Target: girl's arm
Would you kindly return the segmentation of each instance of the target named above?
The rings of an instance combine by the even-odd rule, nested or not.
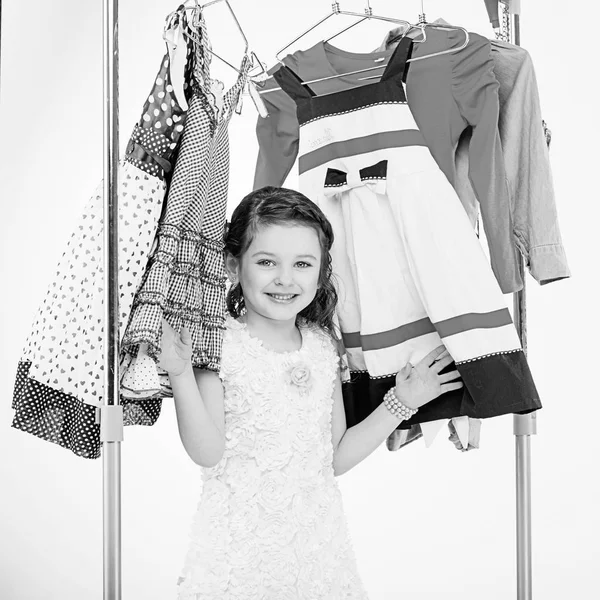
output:
[[[342,475],[358,464],[368,456],[396,429],[400,422],[398,418],[391,414],[383,403],[379,406],[365,419],[351,428],[346,428],[345,414],[339,372],[335,382],[332,418],[332,437],[334,452],[333,464],[335,476]],[[456,370],[440,376],[440,371],[453,362],[443,345],[429,354],[415,367],[409,364],[400,371],[396,378],[395,395],[402,403],[410,408],[418,408],[436,398],[443,393],[463,387],[462,381],[451,382],[460,376]]]
[[[332,419],[332,426],[334,457],[333,463],[335,476],[339,476],[347,472],[371,454],[398,426],[399,420],[389,412],[385,405],[381,404],[365,419],[356,425],[348,429],[346,427],[345,412],[339,374],[335,383]]]
[[[225,446],[224,425],[224,411],[223,388],[217,373],[193,368],[191,362],[181,374],[169,376],[175,404],[180,438],[187,453],[194,462],[202,467],[213,467],[220,461],[223,455]]]
[[[224,394],[222,385],[217,373],[193,368],[191,361],[192,353],[192,340],[189,330],[184,326],[179,334],[163,319],[161,350],[159,357],[159,366],[168,372],[175,404],[179,433],[186,452],[195,463],[204,467],[213,467],[221,460],[225,448],[224,423]]]

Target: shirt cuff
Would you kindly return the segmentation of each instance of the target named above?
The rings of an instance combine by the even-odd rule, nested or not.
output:
[[[528,267],[531,274],[540,285],[544,285],[552,282],[571,277],[571,274],[564,249],[561,244],[548,244],[535,247],[530,250]]]
[[[396,451],[405,446],[422,437],[421,428],[419,424],[412,425],[410,429],[403,429],[405,430],[398,429],[394,430],[386,440],[386,446],[389,451]]]

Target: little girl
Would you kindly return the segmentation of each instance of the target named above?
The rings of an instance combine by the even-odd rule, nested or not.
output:
[[[415,366],[408,364],[397,374],[396,385],[369,418],[346,430],[333,320],[337,296],[332,281],[330,250],[334,239],[331,226],[319,208],[302,194],[288,189],[267,187],[247,195],[234,211],[225,242],[226,267],[232,284],[227,300],[229,315],[224,334],[220,374],[192,369],[190,334],[184,327],[179,335],[164,321],[160,366],[169,373],[177,414],[180,437],[190,458],[203,468],[203,489],[191,535],[191,544],[179,584],[179,600],[332,600],[368,598],[358,575],[336,477],[348,471],[374,451],[404,419],[411,417],[421,406],[447,391],[462,387],[457,371],[439,375],[453,361],[442,345]]]

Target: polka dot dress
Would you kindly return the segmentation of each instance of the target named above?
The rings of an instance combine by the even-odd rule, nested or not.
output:
[[[177,332],[185,324],[191,332],[193,347],[192,362],[196,367],[219,371],[225,312],[225,275],[223,252],[223,238],[226,214],[229,168],[229,149],[228,124],[241,98],[251,64],[249,57],[244,58],[237,81],[224,94],[221,85],[210,78],[208,54],[209,43],[204,23],[200,14],[198,42],[194,48],[194,76],[192,82],[193,93],[163,216],[159,225],[156,242],[140,287],[137,293],[123,342],[124,347],[136,355],[140,344],[145,345],[140,355],[146,354],[155,359],[160,351],[161,327],[163,316]],[[141,380],[138,387],[142,389],[148,384]]]
[[[86,206],[61,258],[52,282],[38,311],[18,366],[12,404],[14,411],[13,427],[62,446],[85,458],[97,458],[100,454],[99,426],[96,422],[96,407],[103,403],[104,367],[103,192],[101,183]],[[186,114],[176,101],[169,75],[169,56],[167,52],[145,105],[142,117],[134,129],[124,160],[119,167],[119,325],[122,338],[129,318],[135,295],[143,279],[163,208],[167,185],[165,179],[170,171],[182,132]],[[123,398],[125,424],[153,425],[160,413],[160,401]],[[189,50],[185,78],[189,82],[193,56]]]

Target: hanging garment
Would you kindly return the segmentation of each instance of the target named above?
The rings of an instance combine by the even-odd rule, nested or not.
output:
[[[547,132],[542,117],[534,68],[529,52],[519,47],[496,39],[491,43],[494,72],[499,84],[500,111],[499,116],[499,131],[502,144],[505,170],[509,189],[514,239],[532,276],[542,285],[570,277],[570,271],[560,232],[549,157]],[[469,144],[472,132],[469,128],[461,138],[456,154],[456,188],[466,208],[476,215],[478,204],[469,179]],[[523,286],[520,280],[519,289]]]
[[[519,249],[532,276],[542,285],[569,277],[570,273],[560,234],[547,146],[548,136],[542,122],[538,90],[532,61],[527,51],[520,47],[498,40],[492,40],[490,44],[494,75],[498,81],[499,109],[498,129],[502,145],[502,153],[510,197],[512,225],[515,243]],[[469,145],[473,128],[467,127],[461,136],[455,156],[454,186],[473,225],[478,223],[479,205],[469,177]],[[401,27],[388,33],[378,51],[394,48],[404,33]],[[387,448],[393,451],[403,446],[405,430],[398,430],[388,439]],[[471,435],[479,439],[480,423],[474,420],[470,425]],[[438,38],[436,48],[427,47],[427,53],[442,49]],[[515,290],[523,287],[520,275],[514,286]],[[455,423],[450,423],[451,432],[459,430]],[[491,252],[501,256],[500,251],[494,249],[492,239]],[[467,449],[478,447],[478,443],[468,445]],[[411,106],[411,93],[407,98]],[[443,20],[435,22],[448,25]],[[424,110],[428,105],[420,103]],[[456,436],[452,432],[451,441]]]
[[[268,107],[269,119],[258,119],[257,132],[260,145],[260,150],[256,170],[255,187],[265,184],[282,184],[297,155],[298,129],[295,103],[284,91],[266,93],[263,97]],[[358,54],[344,51],[322,42],[306,51],[299,51],[285,58],[283,61],[306,80],[310,80],[372,68],[376,64],[380,64],[389,58],[389,48],[395,47],[401,30],[395,29],[388,33],[382,45],[376,52],[368,54]],[[424,435],[426,446],[431,445],[442,424],[432,423],[426,426],[415,425],[409,430],[396,430],[393,440],[388,440],[388,449],[395,450]],[[367,80],[361,80],[363,72],[318,82],[314,84],[314,89],[324,93],[332,93],[344,88],[365,85]],[[472,193],[462,202],[476,225],[478,210],[472,213],[470,201]],[[561,274],[559,262],[555,260],[550,262],[556,276]],[[457,181],[456,190],[461,193],[460,172],[456,176]],[[272,88],[277,83],[273,80],[267,82],[266,88]],[[412,106],[413,112],[418,112],[420,105]],[[541,215],[544,215],[544,206],[539,204]],[[464,178],[468,181],[468,172],[464,170]],[[461,79],[460,70],[454,77]],[[439,19],[436,23],[446,24]],[[465,134],[471,130],[468,126]],[[462,148],[464,144],[461,138]]]
[[[104,401],[104,380],[103,188],[101,184],[88,203],[60,261],[45,298],[38,311],[18,366],[12,406],[15,411],[13,427],[62,446],[85,458],[97,458],[100,454],[100,427],[96,420],[96,410]],[[171,84],[171,57],[167,50],[148,98],[145,102],[141,119],[134,127],[118,176],[119,214],[119,331],[122,336],[135,293],[143,274],[162,209],[166,186],[165,177],[169,172],[186,116]],[[124,422],[131,425],[130,415],[145,414],[144,424],[154,424],[160,407],[153,403],[134,403],[123,400]],[[186,45],[178,50],[186,55]],[[191,68],[188,60],[184,68]],[[178,90],[180,99],[184,90]],[[176,19],[171,25],[178,27]]]
[[[215,371],[219,369],[224,318],[226,277],[223,255],[229,169],[229,151],[228,124],[240,100],[252,62],[249,56],[244,56],[237,80],[225,94],[221,83],[210,78],[210,44],[202,14],[198,11],[199,30],[194,44],[195,62],[193,77],[193,95],[190,102],[186,125],[165,206],[147,268],[135,297],[130,318],[123,341],[123,383],[127,395],[134,397],[157,397],[170,395],[167,376],[155,367],[153,373],[148,357],[155,361],[159,352],[163,316],[177,332],[184,324],[190,330],[193,346],[192,362],[194,366]]]
[[[459,142],[455,134],[451,141],[454,148],[458,144],[453,163],[447,144],[438,133],[442,123],[451,122],[455,130],[458,120],[442,90],[449,61],[446,55],[412,63],[407,79],[407,94],[410,107],[418,105],[415,117],[438,163],[455,187],[467,212],[475,223],[480,209],[492,259],[498,265],[496,271],[501,288],[506,293],[519,291],[524,285],[519,271],[508,267],[511,258],[502,248],[503,230],[523,256],[532,276],[542,285],[571,276],[560,233],[547,145],[543,127],[537,84],[532,59],[524,48],[499,40],[487,41],[464,59],[464,69],[472,71],[469,77],[476,78],[482,70],[474,68],[482,61],[484,47],[491,52],[491,63],[497,86],[482,78],[471,89],[461,90],[459,95],[470,94],[468,99],[476,109],[490,89],[497,87],[499,104],[498,123],[502,162],[508,186],[508,201],[496,194],[486,202],[477,187],[480,168],[475,164],[471,172],[471,161],[480,156],[486,138],[478,134],[483,118],[463,114],[471,126],[462,131]],[[415,44],[414,57],[422,56],[455,47],[460,43],[456,34],[449,36],[444,31],[428,30],[427,44]],[[395,47],[395,32],[390,32],[387,47]]]
[[[460,416],[484,418],[517,412],[528,412],[542,407],[509,313],[479,241],[452,186],[432,156],[407,103],[402,79],[412,43],[407,37],[397,47],[380,82],[319,97],[285,65],[273,75],[281,87],[295,100],[300,128],[299,165],[301,191],[319,205],[332,224],[336,239],[330,253],[340,288],[338,314],[353,380],[343,386],[348,426],[361,421],[380,403],[385,392],[394,385],[396,372],[409,361],[414,364],[442,343],[448,348],[466,388],[446,394],[426,405],[401,427]]]
[[[530,57],[525,50],[504,42],[489,41],[471,32],[469,46],[460,52],[411,63],[407,77],[408,103],[434,157],[458,193],[473,222],[477,220],[480,203],[487,206],[483,221],[497,278],[503,293],[516,292],[523,286],[515,261],[515,246],[521,251],[532,276],[541,284],[570,276],[560,233],[547,151],[539,144],[539,100]],[[268,118],[259,118],[257,124],[259,151],[253,188],[283,184],[297,157],[299,128],[295,103],[285,92],[279,90],[262,94],[269,113]],[[305,81],[366,69],[388,61],[397,31],[389,32],[378,52],[360,54],[344,51],[324,42],[284,58],[283,62]],[[469,141],[472,129],[467,118],[479,129],[481,122],[469,114],[469,106],[477,107],[482,116],[484,103],[493,109],[503,147],[502,160],[494,159],[492,171],[483,168],[477,178],[476,201],[469,178]],[[427,43],[415,44],[415,56],[461,46],[464,33],[427,30]],[[329,94],[370,84],[368,80],[360,80],[369,73],[358,73],[311,84],[316,94]],[[497,154],[497,132],[483,135],[492,122],[488,119],[470,150],[475,154]],[[269,79],[264,86],[265,90],[278,86],[276,81]],[[499,120],[494,96],[496,88],[499,96]],[[454,153],[460,138],[458,157]],[[509,186],[497,183],[506,179]],[[513,156],[521,157],[515,163]]]
[[[334,474],[331,429],[334,383],[338,366],[338,357],[330,338],[315,326],[301,326],[302,346],[298,351],[278,353],[266,348],[261,341],[250,335],[245,324],[228,317],[224,337],[221,376],[224,385],[225,429],[225,448],[223,457],[214,468],[203,468],[203,490],[191,531],[191,539],[179,585],[179,600],[267,599],[366,600],[366,594],[359,576],[343,507],[342,497]]]

